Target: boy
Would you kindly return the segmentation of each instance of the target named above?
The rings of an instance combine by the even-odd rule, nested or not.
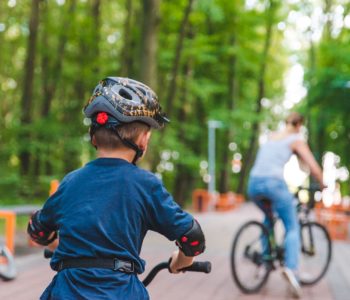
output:
[[[92,144],[97,150],[97,158],[80,169],[74,171],[65,176],[56,193],[49,198],[42,209],[34,214],[28,225],[28,232],[34,241],[42,245],[53,243],[59,231],[59,243],[51,261],[51,267],[58,272],[40,298],[43,299],[149,299],[147,291],[136,275],[144,271],[145,262],[139,257],[143,240],[148,230],[157,231],[171,240],[175,240],[180,250],[172,254],[170,269],[172,273],[177,273],[183,268],[192,264],[193,257],[203,252],[205,247],[204,236],[198,223],[191,215],[181,210],[157,178],[151,173],[138,168],[135,164],[146,152],[151,133],[150,128],[161,128],[169,121],[161,111],[156,94],[147,86],[130,78],[107,77],[97,85],[89,102],[84,109],[85,116],[91,119],[90,135]]]

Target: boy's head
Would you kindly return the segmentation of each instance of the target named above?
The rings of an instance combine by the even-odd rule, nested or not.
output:
[[[133,149],[136,153],[133,163],[140,157],[147,146],[151,128],[160,129],[169,121],[161,110],[156,94],[147,86],[137,81],[131,79],[118,77],[108,77],[100,82],[96,87],[88,103],[84,109],[84,113],[91,121],[90,133],[93,145],[98,148],[111,149],[126,147]]]
[[[138,122],[130,122],[132,123],[127,123],[119,126],[115,129],[102,127],[98,128],[99,129],[94,130],[92,140],[93,145],[97,148],[101,148],[110,150],[117,149],[125,147],[125,146],[121,139],[126,139],[131,141],[137,143],[140,136],[143,135],[147,135],[151,130],[149,126],[144,123]],[[113,131],[115,130],[118,132],[116,133]],[[120,140],[119,135],[121,138]]]

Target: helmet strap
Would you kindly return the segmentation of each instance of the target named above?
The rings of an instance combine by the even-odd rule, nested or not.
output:
[[[135,165],[137,161],[140,157],[142,157],[144,151],[132,141],[131,140],[122,138],[117,130],[115,130],[115,132],[119,138],[123,143],[123,144],[129,148],[133,149],[136,152],[134,157],[131,163]]]

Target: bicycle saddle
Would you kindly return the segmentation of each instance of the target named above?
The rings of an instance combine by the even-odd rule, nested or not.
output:
[[[266,215],[266,216],[272,220],[273,220],[274,216],[274,213],[273,213],[271,200],[265,197],[263,198],[262,198],[258,201],[258,205]]]

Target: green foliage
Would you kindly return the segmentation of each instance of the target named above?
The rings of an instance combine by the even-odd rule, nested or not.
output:
[[[94,157],[94,149],[89,145],[86,127],[82,124],[83,118],[81,111],[97,82],[105,76],[130,76],[137,79],[140,71],[143,7],[143,1],[132,1],[131,11],[126,8],[127,1],[100,1],[98,16],[92,9],[93,1],[71,1],[59,5],[57,1],[41,1],[33,87],[33,104],[31,108],[32,121],[25,125],[21,120],[21,102],[24,86],[23,78],[29,31],[30,1],[17,1],[15,7],[9,7],[6,0],[0,2],[0,23],[6,26],[0,33],[0,140],[0,198],[33,200],[46,197],[49,181],[53,178],[61,179],[65,173],[79,167]],[[288,57],[290,53],[283,43],[284,31],[277,28],[277,23],[286,21],[290,7],[281,1],[256,1],[256,7],[248,7],[246,1],[216,0],[194,1],[185,32],[176,78],[176,92],[171,115],[172,122],[163,133],[154,133],[148,155],[142,165],[155,171],[161,163],[161,154],[166,151],[178,152],[179,157],[171,161],[174,170],[162,172],[163,179],[171,191],[176,192],[176,186],[184,177],[186,194],[180,196],[188,199],[192,188],[205,186],[199,167],[201,161],[207,160],[207,123],[211,118],[223,121],[224,127],[218,130],[217,161],[219,171],[231,164],[231,157],[225,162],[221,162],[229,142],[235,142],[238,147],[236,151],[243,154],[248,150],[254,122],[259,122],[268,127],[274,127],[280,116],[272,116],[269,108],[264,108],[260,114],[256,114],[258,86],[262,65],[266,63],[264,96],[274,105],[283,101],[285,71],[289,66]],[[312,117],[312,144],[318,144],[317,137],[324,133],[322,145],[318,151],[333,150],[342,156],[342,160],[349,166],[350,160],[346,154],[350,124],[347,116],[350,108],[348,83],[350,79],[349,32],[344,28],[340,34],[333,38],[325,37],[317,47],[317,69],[307,72],[308,100],[304,107]],[[154,87],[165,109],[184,15],[189,0],[171,1],[160,1],[157,42],[157,86]],[[27,149],[30,155],[30,172],[25,176],[20,175],[21,163],[20,152]],[[267,21],[272,20],[272,35],[271,46],[265,59],[263,51],[266,35]],[[229,173],[230,190],[235,190],[239,176]],[[44,113],[43,108],[52,91],[48,113]],[[292,5],[306,11],[310,7]],[[127,20],[131,21],[128,33],[126,24]],[[275,8],[269,10],[271,3]]]

